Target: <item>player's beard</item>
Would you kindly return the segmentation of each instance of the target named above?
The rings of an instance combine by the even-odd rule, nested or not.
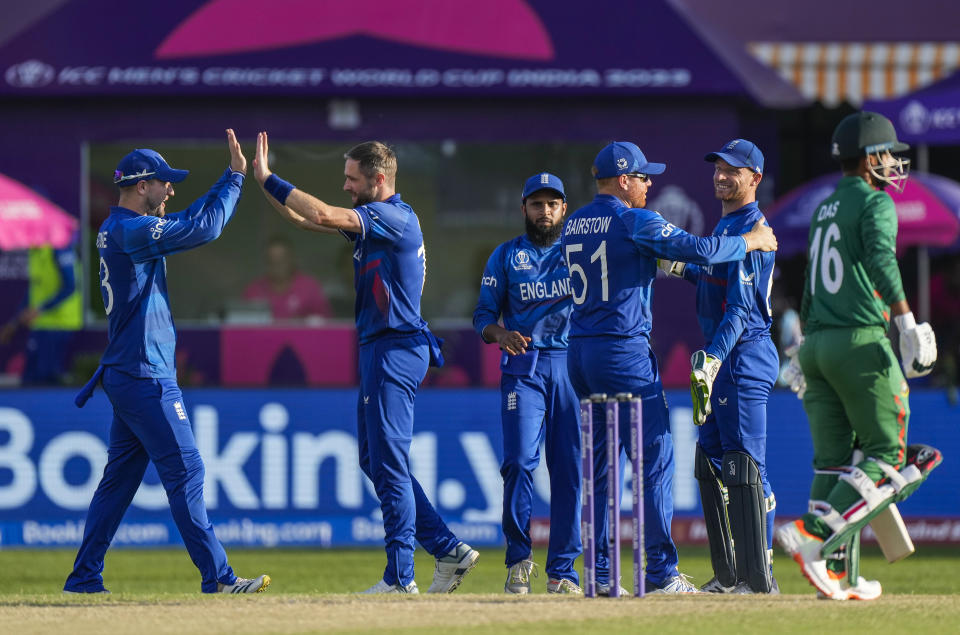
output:
[[[163,217],[165,214],[164,204],[166,196],[157,202],[147,198],[146,203],[147,210],[145,215],[156,217]]]
[[[533,244],[539,247],[544,247],[552,245],[561,235],[563,226],[561,220],[547,227],[541,226],[525,217],[525,224],[527,236]]]
[[[375,201],[374,192],[375,194],[375,188],[371,186],[365,190],[356,192],[353,199],[353,203],[354,207],[360,207]]]

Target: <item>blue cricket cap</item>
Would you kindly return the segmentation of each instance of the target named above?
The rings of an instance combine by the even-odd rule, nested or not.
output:
[[[748,168],[756,173],[763,173],[764,163],[764,158],[762,153],[756,145],[744,139],[734,139],[726,144],[721,151],[708,153],[704,158],[709,162],[716,162],[717,159],[721,159],[732,166]]]
[[[626,174],[636,173],[649,174],[660,174],[664,172],[666,167],[663,163],[648,162],[646,158],[638,146],[631,142],[613,142],[602,149],[595,159],[593,166],[596,170],[595,178],[600,179],[614,177]]]
[[[524,200],[533,194],[541,190],[548,189],[558,192],[563,200],[566,201],[565,193],[563,184],[560,178],[552,174],[544,172],[530,177],[526,181],[522,193],[522,200]]]
[[[142,180],[156,179],[161,181],[174,183],[182,181],[187,177],[190,171],[173,169],[158,152],[148,149],[136,149],[121,159],[114,174],[114,183],[122,187],[133,185]]]

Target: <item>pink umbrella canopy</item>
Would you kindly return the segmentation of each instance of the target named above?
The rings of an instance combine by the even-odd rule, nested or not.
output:
[[[945,246],[954,243],[960,233],[960,183],[941,176],[925,173],[911,173],[902,193],[887,189],[895,203],[899,224],[897,240],[898,250],[911,246]],[[832,193],[841,176],[837,174],[831,174],[816,179],[788,193],[778,200],[766,211],[766,215],[778,237],[780,255],[788,255],[806,250],[810,220],[818,204]]]
[[[77,219],[39,194],[15,180],[0,174],[0,250],[14,250],[46,245],[61,248],[69,244],[78,224]]]

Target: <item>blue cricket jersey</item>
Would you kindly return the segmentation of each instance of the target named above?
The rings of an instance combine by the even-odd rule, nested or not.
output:
[[[421,299],[426,273],[426,259],[422,233],[419,221],[413,209],[401,200],[400,194],[395,194],[384,201],[371,203],[355,209],[362,227],[360,233],[340,232],[355,244],[353,255],[355,274],[355,317],[359,341],[361,345],[380,335],[390,332],[412,333],[422,331],[427,325],[420,313]]]
[[[576,211],[565,224],[561,241],[570,274],[573,305],[570,332],[571,337],[605,335],[632,336],[648,336],[652,325],[651,313],[652,285],[657,269],[656,258],[706,264],[743,259],[746,253],[746,240],[737,236],[699,237],[689,234],[666,221],[659,213],[641,208],[631,208],[613,195],[598,194],[592,202]]]
[[[538,247],[524,234],[498,246],[489,259],[481,280],[480,294],[473,319],[474,327],[481,335],[485,327],[496,322],[502,314],[504,328],[531,338],[531,347],[538,349],[566,349],[570,314],[572,306],[569,276],[559,240],[547,247]]]
[[[753,251],[742,261],[700,266],[689,264],[684,268],[684,278],[697,285],[697,314],[707,343],[705,352],[724,361],[734,346],[741,341],[751,341],[768,337],[772,322],[772,310],[770,304],[775,253]],[[712,236],[738,236],[750,231],[756,222],[765,219],[757,204],[753,202],[721,218],[713,232]]]
[[[176,378],[175,353],[176,333],[167,293],[165,256],[196,247],[216,239],[234,213],[244,180],[244,175],[227,169],[206,195],[196,201],[184,211],[159,217],[143,215],[123,207],[113,206],[98,232],[96,245],[99,253],[100,290],[108,322],[108,344],[101,360],[101,367],[111,367],[135,377]]]

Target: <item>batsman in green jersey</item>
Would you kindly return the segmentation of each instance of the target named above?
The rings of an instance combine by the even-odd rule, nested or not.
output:
[[[895,252],[897,218],[893,200],[883,189],[890,186],[901,192],[908,170],[908,162],[893,155],[909,148],[898,140],[892,122],[875,112],[858,112],[843,119],[833,132],[832,156],[840,161],[843,175],[834,192],[813,211],[808,242],[808,260],[801,311],[805,340],[794,354],[786,376],[802,397],[810,425],[814,449],[814,477],[807,514],[777,531],[777,539],[824,598],[873,600],[881,594],[880,583],[859,576],[859,531],[870,522],[889,561],[912,553],[913,546],[894,503],[911,494],[942,459],[938,450],[924,445],[906,446],[909,411],[907,378],[929,374],[937,358],[935,336],[928,323],[917,324],[905,297]],[[891,318],[898,329],[903,371],[899,365],[886,335]]]

